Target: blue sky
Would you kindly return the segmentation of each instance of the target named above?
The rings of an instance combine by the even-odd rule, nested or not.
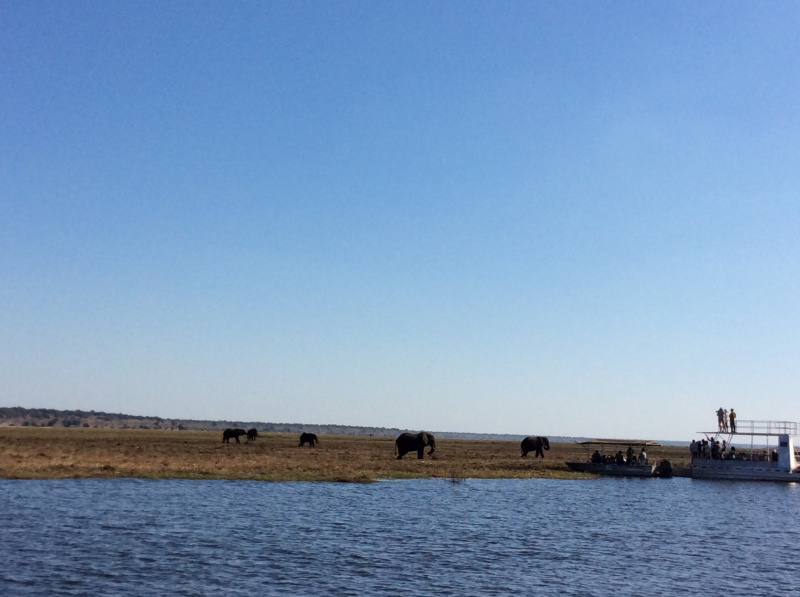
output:
[[[474,432],[684,439],[715,424],[715,409],[735,407],[741,419],[798,420],[800,265],[800,7],[795,3],[693,2],[339,2],[210,3],[0,2],[0,405],[89,409],[168,417],[344,424]]]

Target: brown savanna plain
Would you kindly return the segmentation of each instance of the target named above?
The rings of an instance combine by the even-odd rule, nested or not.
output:
[[[435,454],[418,461],[414,452],[397,461],[394,454],[394,438],[358,436],[321,436],[317,448],[298,447],[299,435],[283,433],[261,433],[255,442],[222,443],[220,431],[131,430],[91,428],[0,427],[0,478],[30,479],[83,478],[124,478],[243,479],[273,481],[320,481],[369,482],[381,479],[434,478],[457,480],[472,478],[586,478],[590,476],[570,472],[564,463],[569,460],[585,460],[588,454],[583,447],[572,443],[554,443],[544,458],[520,457],[519,442],[437,438]],[[663,446],[649,448],[648,455],[651,460],[669,459],[673,465],[684,465],[689,455],[686,447]]]

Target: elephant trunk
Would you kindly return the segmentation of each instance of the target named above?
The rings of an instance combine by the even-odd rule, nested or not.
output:
[[[433,437],[429,437],[429,443],[430,449],[428,453],[428,455],[431,455],[435,450],[435,441]]]

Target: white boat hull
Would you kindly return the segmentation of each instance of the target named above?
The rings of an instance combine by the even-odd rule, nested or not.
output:
[[[791,482],[800,482],[800,472],[783,470],[779,466],[779,462],[760,461],[712,460],[700,460],[687,467],[674,470],[675,476],[684,476],[696,479],[729,480],[774,481]]]
[[[620,465],[608,463],[572,462],[566,462],[567,466],[572,470],[579,472],[584,472],[594,474],[613,476],[632,477],[650,477],[654,476],[656,465]]]

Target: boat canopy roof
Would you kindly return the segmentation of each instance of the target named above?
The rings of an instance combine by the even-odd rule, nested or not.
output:
[[[593,439],[584,441],[578,443],[585,446],[596,445],[613,445],[648,446],[660,446],[661,444],[655,441],[647,440],[637,440],[615,439]]]

